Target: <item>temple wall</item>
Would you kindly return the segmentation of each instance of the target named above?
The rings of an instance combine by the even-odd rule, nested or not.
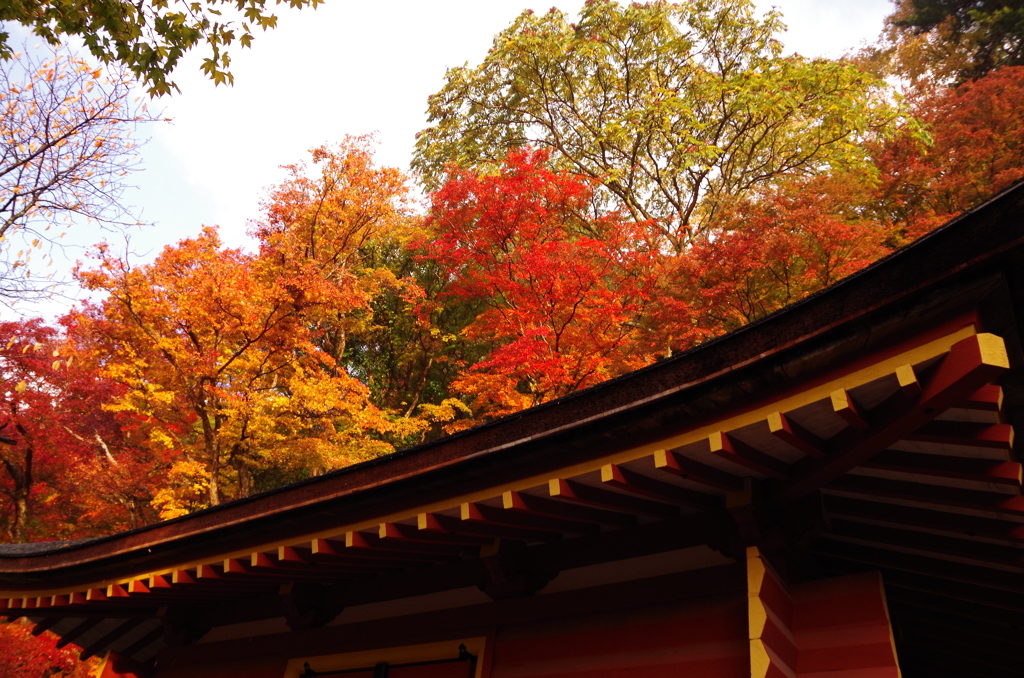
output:
[[[738,564],[562,593],[453,608],[286,633],[218,641],[167,650],[161,655],[154,678],[298,678],[306,661],[319,672],[372,666],[381,661],[397,663],[454,656],[459,643],[466,644],[478,658],[476,678],[650,678],[679,675],[703,678],[899,678],[881,579],[872,572],[786,587],[769,567],[760,569],[756,552],[745,566]],[[394,669],[390,678],[427,678],[459,676],[458,666]],[[360,678],[361,673],[340,674]]]

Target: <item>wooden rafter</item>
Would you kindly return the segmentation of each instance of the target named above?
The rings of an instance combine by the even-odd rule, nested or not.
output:
[[[1005,346],[1001,338],[991,334],[977,334],[958,341],[931,372],[926,384],[919,388],[905,375],[897,375],[900,391],[870,412],[870,427],[861,431],[850,426],[847,434],[831,445],[830,453],[826,459],[806,458],[796,465],[794,479],[783,482],[770,498],[773,504],[785,504],[793,502],[821,487],[827,486],[891,445],[916,431],[947,409],[968,397],[993,380],[1009,367]]]

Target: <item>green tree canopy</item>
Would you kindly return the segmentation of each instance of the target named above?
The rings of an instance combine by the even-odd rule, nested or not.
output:
[[[897,33],[909,38],[931,37],[936,42],[946,43],[948,51],[963,53],[963,58],[954,76],[961,81],[976,78],[1002,66],[1024,65],[1024,5],[1018,0],[898,0],[896,10],[888,21]]]
[[[255,28],[266,30],[276,26],[277,17],[269,11],[268,0],[130,0],[70,0],[59,2],[48,0],[7,0],[0,4],[0,22],[18,22],[52,44],[59,44],[68,36],[79,37],[95,57],[106,63],[119,62],[127,66],[152,94],[162,95],[178,88],[168,77],[185,53],[203,43],[209,47],[209,54],[203,61],[202,70],[217,83],[231,82],[230,59],[227,49],[237,41],[243,47],[250,46]],[[13,55],[8,33],[0,29],[0,57],[9,58]],[[274,0],[274,4],[286,3],[292,7],[316,6],[323,0]]]
[[[551,149],[554,166],[598,179],[605,186],[606,203],[620,203],[637,219],[658,219],[667,243],[679,252],[708,227],[721,205],[774,178],[814,173],[820,169],[864,164],[864,137],[892,130],[901,115],[883,83],[844,63],[782,55],[782,46],[773,36],[784,27],[776,11],[758,19],[750,0],[697,0],[677,5],[662,2],[621,6],[611,0],[590,0],[575,24],[556,8],[541,17],[527,10],[497,37],[481,65],[449,69],[444,87],[428,101],[431,126],[419,134],[413,166],[429,189],[443,183],[447,162],[470,168],[495,168],[511,149],[527,145]]]

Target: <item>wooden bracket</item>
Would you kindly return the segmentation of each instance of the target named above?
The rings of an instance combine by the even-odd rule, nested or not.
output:
[[[557,569],[531,562],[527,552],[527,548],[522,542],[501,540],[492,553],[484,555],[479,559],[480,565],[478,587],[495,601],[532,595],[546,586],[558,573]]]
[[[164,631],[165,641],[168,646],[175,647],[193,644],[203,637],[211,628],[210,623],[203,619],[200,611],[193,608],[170,608],[164,607],[159,609],[158,616]]]
[[[327,624],[341,613],[343,606],[335,601],[325,586],[316,583],[298,582],[291,582],[281,586],[279,593],[279,598],[288,626],[294,631],[321,627]]]

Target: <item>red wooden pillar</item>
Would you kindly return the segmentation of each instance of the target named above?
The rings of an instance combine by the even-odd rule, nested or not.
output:
[[[881,576],[876,571],[805,583],[789,588],[773,570],[756,547],[748,547],[747,554],[748,621],[751,678],[899,678],[900,674],[885,599]]]
[[[747,548],[748,628],[750,650],[751,678],[795,678],[798,660],[798,650],[791,631],[794,607],[792,595],[755,546]]]

